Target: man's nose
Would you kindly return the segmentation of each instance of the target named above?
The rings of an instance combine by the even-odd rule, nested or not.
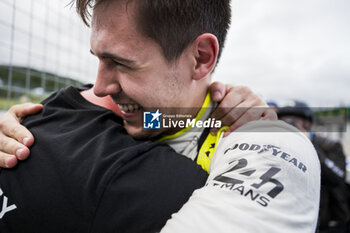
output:
[[[102,61],[100,61],[96,80],[94,87],[94,92],[96,96],[103,97],[109,95],[113,95],[119,93],[121,90],[117,75],[118,75],[116,71],[115,71]]]

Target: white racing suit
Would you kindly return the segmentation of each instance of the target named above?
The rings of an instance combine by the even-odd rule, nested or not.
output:
[[[197,233],[227,233],[231,232],[242,233],[315,233],[319,206],[320,184],[320,167],[318,158],[313,146],[307,137],[293,127],[280,121],[254,121],[243,126],[227,137],[219,139],[209,167],[209,177],[205,186],[195,191],[190,199],[178,213],[174,214],[160,233],[184,233],[188,232]]]

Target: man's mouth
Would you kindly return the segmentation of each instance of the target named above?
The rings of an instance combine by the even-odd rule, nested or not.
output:
[[[140,110],[141,108],[141,106],[137,104],[118,104],[118,106],[120,109],[122,111],[126,113],[134,113]]]

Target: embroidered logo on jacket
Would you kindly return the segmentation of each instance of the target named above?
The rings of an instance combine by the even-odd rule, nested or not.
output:
[[[16,205],[12,204],[13,205],[8,205],[8,199],[4,194],[1,188],[0,189],[0,198],[2,198],[2,206],[0,214],[0,219],[2,219],[6,213],[7,213],[17,208]]]
[[[216,176],[212,185],[221,188],[227,189],[239,194],[245,197],[250,198],[251,201],[255,201],[259,204],[264,207],[268,206],[269,202],[280,194],[284,190],[284,185],[280,181],[275,178],[275,175],[280,172],[281,169],[276,167],[272,167],[267,170],[260,175],[258,180],[250,184],[246,184],[247,178],[259,171],[255,169],[245,169],[248,165],[248,161],[245,159],[233,160],[230,164],[235,164],[234,166],[225,172],[220,175]],[[238,171],[244,169],[242,172]]]
[[[228,152],[236,150],[245,151],[255,151],[259,154],[263,154],[266,153],[276,157],[278,157],[283,160],[294,165],[294,166],[300,170],[305,173],[307,170],[307,168],[305,164],[296,158],[289,154],[283,151],[278,147],[273,145],[262,145],[254,144],[242,143],[240,144],[236,144],[231,147],[227,148],[224,152],[224,154],[228,153]]]
[[[264,207],[268,206],[270,202],[281,194],[285,188],[283,183],[279,180],[281,176],[281,168],[278,166],[252,166],[253,163],[249,164],[248,158],[242,158],[227,162],[230,168],[214,178],[213,181],[206,184],[216,187],[229,190],[246,198],[251,201],[253,201]],[[262,145],[246,143],[239,143],[226,148],[224,151],[224,156],[231,153],[236,153],[231,157],[234,158],[237,153],[240,154],[245,151],[249,151],[258,155],[264,155],[276,157],[292,165],[303,174],[307,172],[307,168],[305,164],[292,155],[285,152],[279,147],[272,145]]]

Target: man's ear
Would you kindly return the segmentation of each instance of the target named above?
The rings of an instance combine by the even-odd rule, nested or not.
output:
[[[193,76],[193,79],[198,80],[199,80],[207,76],[214,68],[217,61],[218,54],[219,50],[219,46],[217,38],[212,34],[208,33],[204,33],[197,37],[197,38],[193,44],[194,53],[195,59],[195,64]]]

